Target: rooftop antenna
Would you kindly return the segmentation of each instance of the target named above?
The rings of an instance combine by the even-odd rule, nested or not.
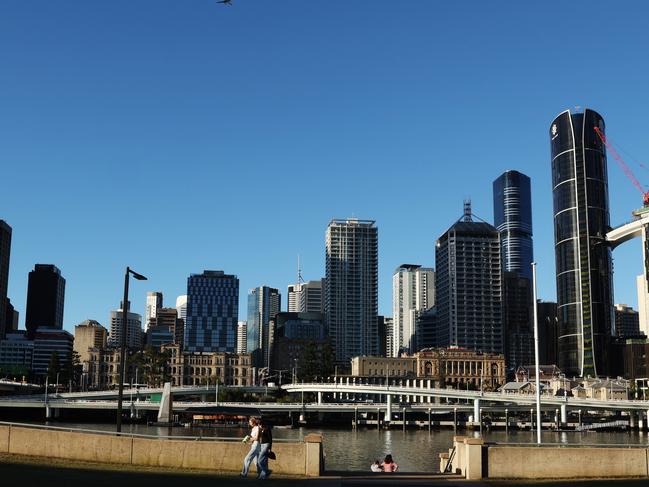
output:
[[[461,219],[465,222],[473,222],[472,217],[471,202],[470,198],[464,200],[464,210],[463,219]]]
[[[298,290],[300,290],[301,286],[304,282],[301,272],[300,257],[299,253],[298,255],[297,262],[297,278]]]

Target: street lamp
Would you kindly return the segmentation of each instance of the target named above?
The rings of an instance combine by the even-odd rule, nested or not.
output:
[[[120,354],[118,394],[118,399],[116,425],[116,432],[121,432],[122,413],[123,393],[123,388],[125,376],[126,335],[127,329],[128,300],[129,282],[129,275],[133,275],[134,278],[138,280],[147,280],[147,278],[127,267],[126,269],[124,281],[124,296],[122,306],[122,317],[120,341]]]

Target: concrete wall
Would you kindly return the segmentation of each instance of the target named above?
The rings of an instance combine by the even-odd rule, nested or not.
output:
[[[210,470],[224,472],[237,472],[241,470],[243,459],[249,449],[249,445],[238,442],[170,440],[165,439],[134,438],[127,436],[117,436],[0,425],[0,452],[22,455],[69,459],[95,462]],[[278,459],[269,463],[274,472],[282,474],[306,476],[319,476],[323,470],[322,459],[322,438],[318,435],[308,435],[304,442],[286,443],[275,443],[273,447]]]
[[[644,448],[620,448],[572,446],[568,447],[544,446],[539,447],[511,446],[501,445],[487,446],[482,447],[487,449],[487,461],[486,470],[488,478],[517,479],[587,478],[644,477],[649,476],[648,450]]]

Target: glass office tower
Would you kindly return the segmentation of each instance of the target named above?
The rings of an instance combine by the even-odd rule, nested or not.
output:
[[[235,352],[236,348],[239,299],[239,281],[236,275],[227,275],[222,271],[207,270],[200,274],[193,274],[188,278],[187,291],[187,305],[184,335],[184,349],[189,352]]]
[[[604,133],[604,119],[594,110],[586,109],[582,112],[564,111],[555,118],[550,127],[556,263],[558,314],[558,365],[566,375],[593,376],[606,375],[608,371],[608,359],[607,348],[613,320],[611,250],[606,244],[605,238],[609,225],[607,166],[605,148],[594,129],[596,125]]]
[[[514,170],[508,170],[495,180],[493,186],[494,225],[500,233],[502,262],[503,271],[514,272],[518,275],[527,278],[531,281],[532,276],[531,265],[533,260],[532,223],[530,177]]]

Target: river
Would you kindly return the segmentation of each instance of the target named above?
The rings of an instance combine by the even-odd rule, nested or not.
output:
[[[426,430],[391,430],[361,429],[355,430],[307,428],[303,427],[294,429],[277,427],[272,431],[275,439],[298,440],[310,433],[319,433],[323,435],[326,469],[332,471],[366,471],[374,460],[382,460],[386,454],[391,454],[400,466],[400,471],[415,472],[437,472],[439,464],[439,453],[447,451],[452,444],[453,431],[449,429],[435,430],[430,433]],[[548,431],[543,433],[542,439],[544,443],[625,445],[632,444],[649,445],[649,435],[641,432],[558,432]],[[176,427],[172,428],[148,426],[140,424],[123,425],[123,431],[140,434],[167,436],[176,436],[231,437],[242,438],[249,432],[242,428],[194,428]],[[535,432],[525,431],[513,431],[507,432],[499,430],[483,432],[484,441],[504,443],[536,443]],[[111,431],[116,427],[112,424],[84,424],[53,422],[52,426]],[[477,432],[458,432],[457,434],[478,436]]]

